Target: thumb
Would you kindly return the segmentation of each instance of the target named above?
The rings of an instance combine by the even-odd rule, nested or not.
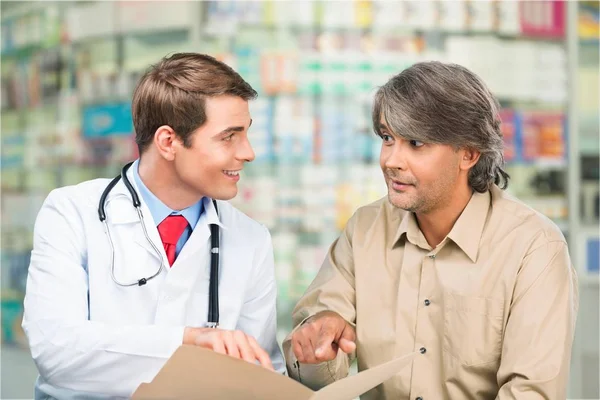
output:
[[[356,347],[356,343],[345,338],[342,338],[338,343],[339,347],[344,353],[349,354],[355,351]]]
[[[344,353],[349,354],[355,351],[356,347],[355,339],[356,340],[354,329],[350,325],[346,323],[346,325],[342,333],[338,342],[339,347]]]

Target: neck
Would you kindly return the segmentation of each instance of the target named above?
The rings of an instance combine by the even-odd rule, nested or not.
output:
[[[450,199],[439,207],[425,213],[416,213],[416,218],[420,229],[428,243],[433,248],[437,247],[450,232],[459,217],[471,199],[473,192],[471,188],[467,186],[461,187]]]
[[[168,207],[176,211],[182,210],[195,204],[203,198],[195,194],[180,182],[172,164],[161,157],[156,157],[151,154],[144,154],[143,159],[141,156],[139,162],[139,174],[140,178],[146,187],[162,202]]]

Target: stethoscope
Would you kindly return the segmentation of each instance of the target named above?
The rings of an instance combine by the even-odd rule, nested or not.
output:
[[[158,248],[149,237],[144,221],[139,197],[136,191],[126,175],[127,171],[134,162],[131,162],[123,167],[120,174],[113,179],[107,186],[103,192],[100,198],[98,210],[99,219],[104,225],[105,231],[109,240],[111,251],[111,275],[112,279],[117,285],[125,287],[134,286],[142,286],[160,274],[163,268],[165,268],[161,251]],[[142,278],[135,281],[124,283],[119,281],[116,277],[114,272],[115,256],[114,246],[106,218],[105,206],[107,197],[119,180],[122,180],[131,196],[132,202],[137,212],[139,221],[147,241],[149,242],[160,260],[160,265],[152,276]],[[207,327],[213,328],[217,328],[219,324],[219,305],[218,288],[219,256],[219,226],[216,224],[210,224],[211,238],[211,267],[209,289],[209,295],[208,318]],[[217,202],[213,199],[213,203],[218,216]]]

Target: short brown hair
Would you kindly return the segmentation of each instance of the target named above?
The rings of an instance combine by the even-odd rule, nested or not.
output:
[[[478,192],[486,192],[494,183],[503,189],[507,188],[510,177],[504,170],[504,143],[502,133],[500,129],[499,104],[483,81],[475,74],[466,68],[459,65],[432,61],[417,63],[393,77],[376,92],[372,115],[375,132],[380,135],[380,119],[382,115],[392,133],[411,140],[450,145],[456,148],[470,148],[480,152],[480,158],[469,172],[468,181],[472,189]]]
[[[132,105],[132,116],[135,133],[135,138],[140,154],[148,148],[157,129],[164,124],[170,126],[182,140],[185,146],[191,146],[190,135],[206,122],[205,98],[222,95],[236,95],[247,101],[257,96],[256,91],[236,72],[232,68],[210,56],[196,53],[176,53],[151,66],[141,78],[133,94]]]

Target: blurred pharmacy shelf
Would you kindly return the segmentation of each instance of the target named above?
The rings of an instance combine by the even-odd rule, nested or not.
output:
[[[512,177],[509,191],[555,221],[566,235],[581,282],[582,300],[569,394],[574,398],[600,398],[597,379],[591,382],[588,376],[598,376],[598,345],[598,325],[590,315],[598,311],[598,242],[599,198],[598,2],[528,1],[386,1],[352,0],[341,2],[328,1],[80,2],[2,2],[1,92],[1,229],[3,342],[25,346],[19,326],[34,220],[41,203],[52,188],[116,174],[123,163],[137,157],[130,114],[131,93],[144,69],[165,55],[179,51],[209,52],[238,70],[259,92],[259,98],[250,104],[254,123],[250,135],[258,158],[245,169],[235,205],[270,228],[273,236],[279,291],[280,336],[291,329],[290,311],[318,270],[328,248],[353,212],[361,205],[386,195],[378,164],[379,142],[372,131],[370,111],[374,90],[392,76],[416,62],[430,59],[460,63],[481,75],[501,102],[507,168]]]

